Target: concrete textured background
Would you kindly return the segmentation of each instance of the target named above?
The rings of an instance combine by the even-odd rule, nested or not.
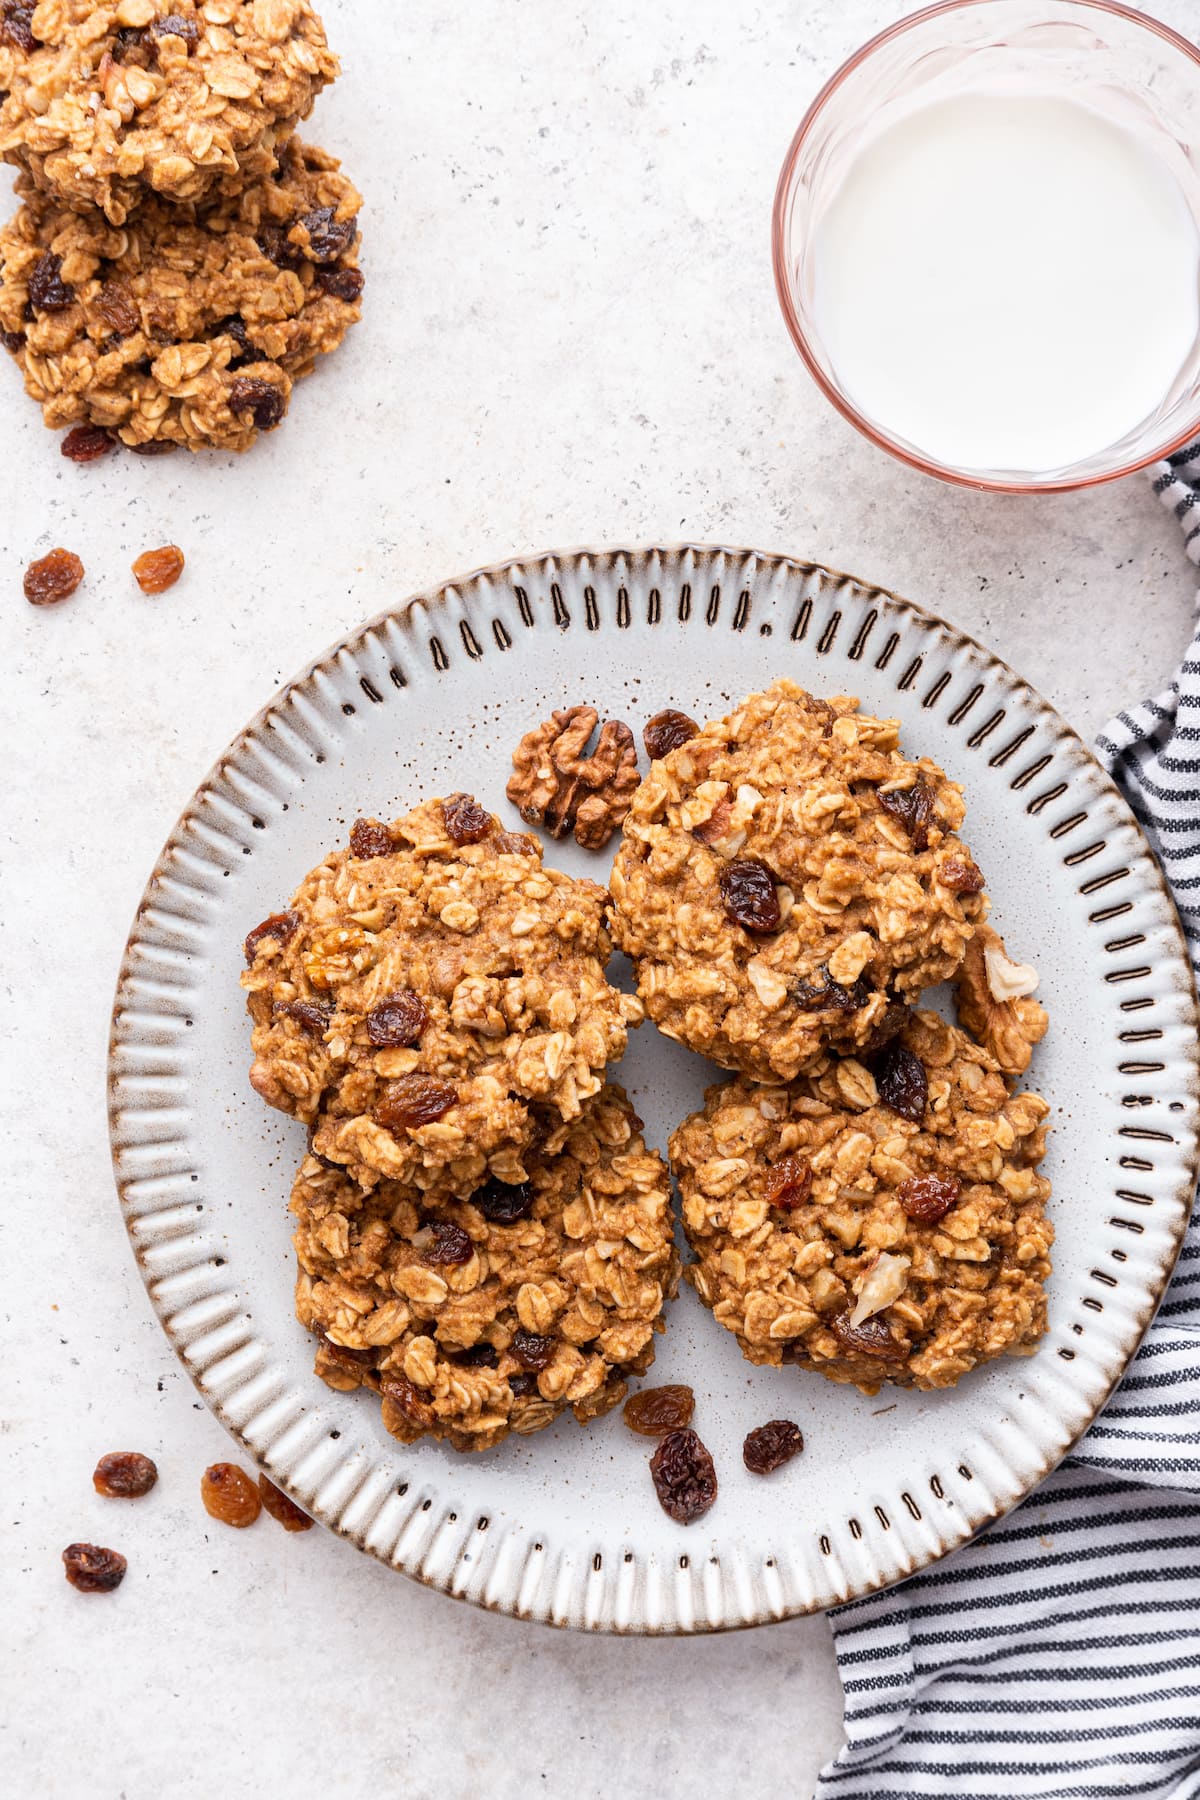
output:
[[[198,1474],[230,1447],[169,1352],[138,1282],[113,1197],[104,1123],[103,1068],[112,986],[123,940],[155,853],[199,777],[280,681],[386,600],[484,562],[557,544],[721,539],[821,559],[920,599],[997,650],[1089,735],[1119,703],[1160,685],[1184,644],[1195,578],[1145,481],[1022,503],[943,488],[891,464],[824,407],[787,342],[771,288],[767,229],[775,175],[800,112],[841,58],[904,9],[886,0],[326,0],[327,23],[346,70],[306,133],[342,155],[363,192],[368,315],[343,352],[298,392],[288,424],[249,457],[65,464],[9,369],[0,370],[0,655],[4,672],[4,1081],[10,1148],[2,1178],[6,1552],[0,1627],[0,1784],[20,1795],[138,1800],[247,1789],[304,1800],[382,1790],[418,1800],[775,1791],[804,1796],[841,1739],[840,1693],[823,1619],[694,1642],[590,1640],[483,1616],[410,1585],[321,1531],[291,1539],[266,1521],[244,1535],[211,1526],[198,1507]],[[130,1576],[114,1600],[78,1597],[64,1584],[58,1552],[76,1537],[114,1543],[130,1556]],[[130,1446],[158,1458],[160,1488],[136,1509],[98,1500],[88,1478],[99,1453]],[[59,542],[83,555],[89,576],[67,607],[35,612],[19,596],[25,563]],[[137,552],[169,540],[186,548],[187,576],[163,599],[142,598],[127,571]],[[1186,30],[1195,0],[1155,0],[1160,16]]]

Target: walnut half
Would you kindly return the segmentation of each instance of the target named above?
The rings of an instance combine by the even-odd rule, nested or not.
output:
[[[635,742],[630,728],[618,719],[604,722],[592,755],[585,754],[600,717],[595,707],[580,705],[558,711],[523,737],[513,754],[514,773],[507,785],[506,794],[528,824],[542,825],[557,839],[572,831],[581,847],[600,850],[623,822],[639,780]]]
[[[1001,991],[1013,993],[1011,998],[998,999],[990,976],[995,970],[1011,969],[1022,976],[1033,973],[1009,962],[1001,936],[987,925],[977,927],[955,979],[955,1006],[959,1023],[996,1061],[1005,1075],[1011,1078],[1023,1073],[1029,1065],[1033,1047],[1045,1035],[1049,1021],[1045,1009],[1026,992],[1014,991],[1029,986],[1026,980],[1008,984]]]

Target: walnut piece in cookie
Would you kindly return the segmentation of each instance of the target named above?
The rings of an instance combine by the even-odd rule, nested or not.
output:
[[[815,1071],[788,1084],[757,1086],[741,1078],[708,1090],[703,1109],[686,1120],[671,1137],[670,1158],[682,1192],[684,1227],[697,1259],[684,1274],[753,1364],[793,1363],[872,1394],[885,1382],[929,1390],[951,1386],[967,1371],[1004,1353],[1030,1353],[1044,1330],[1052,1227],[1044,1215],[1051,1184],[1037,1170],[1044,1153],[1048,1104],[1034,1093],[1013,1094],[993,1057],[933,1013],[915,1013],[897,1041],[923,1068],[928,1101],[916,1122],[883,1101],[867,1063],[827,1056]],[[794,1177],[802,1165],[810,1175],[798,1194]]]
[[[1034,1046],[1045,1036],[1050,1021],[1045,1009],[1031,996],[1037,984],[1037,972],[1029,966],[1011,963],[1001,936],[985,924],[979,928],[954,979],[956,1014],[960,1024],[988,1051],[1008,1077],[1017,1077],[1028,1068]]]
[[[462,1450],[488,1449],[510,1433],[535,1433],[568,1408],[585,1425],[624,1398],[627,1377],[649,1368],[665,1302],[675,1291],[678,1275],[666,1166],[643,1142],[640,1124],[621,1089],[606,1085],[571,1122],[560,1124],[528,1158],[527,1178],[510,1204],[500,1183],[427,1214],[419,1190],[387,1179],[367,1194],[342,1173],[306,1158],[292,1192],[298,1266],[296,1316],[319,1337],[315,1371],[338,1390],[369,1387],[380,1395],[386,1429],[406,1443],[430,1434]]]
[[[368,1186],[385,1176],[436,1195],[466,1195],[490,1177],[514,1184],[524,1180],[528,1151],[600,1089],[606,1064],[623,1054],[628,1027],[641,1021],[640,1004],[609,985],[604,972],[610,952],[604,888],[542,866],[540,847],[522,834],[510,834],[468,794],[428,801],[391,825],[360,819],[352,830],[349,849],[335,852],[305,878],[288,909],[263,921],[247,936],[245,986],[253,1025],[251,1082],[264,1100],[312,1125],[314,1150]]]
[[[597,850],[604,846],[626,816],[631,797],[639,782],[636,747],[631,729],[618,719],[604,722],[592,754],[586,752],[600,718],[595,707],[581,705],[553,712],[552,716],[523,737],[513,755],[514,773],[507,785],[507,796],[528,824],[542,825],[556,839],[572,832],[581,847]]]
[[[20,183],[25,205],[0,231],[0,335],[23,372],[26,390],[40,405],[47,426],[95,426],[140,453],[181,446],[243,451],[285,417],[294,383],[312,371],[318,357],[336,349],[360,314],[356,221],[361,199],[332,156],[292,140],[281,153],[279,168],[233,197],[199,210],[149,200],[122,230],[115,229],[98,213],[78,214]],[[340,232],[336,260],[324,258],[334,232]],[[319,216],[326,224],[314,247],[310,224]],[[355,283],[353,294],[335,284],[342,276]]]
[[[724,1066],[766,1081],[791,1078],[829,1048],[865,1050],[891,1031],[897,1005],[954,973],[987,906],[982,875],[956,834],[965,816],[961,790],[929,759],[911,760],[899,748],[897,722],[859,715],[853,698],[815,699],[785,679],[656,759],[632,800],[612,872],[614,940],[633,958],[646,1011],[662,1031]]]
[[[306,0],[106,0],[43,0],[37,7],[6,0],[0,11],[0,158],[26,171],[41,190],[82,213],[97,209],[119,226],[150,196],[159,195],[172,204],[204,202],[270,175],[278,148],[308,114],[318,93],[340,72],[320,19]]]

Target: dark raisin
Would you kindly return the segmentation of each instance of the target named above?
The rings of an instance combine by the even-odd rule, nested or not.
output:
[[[493,825],[492,817],[470,794],[460,792],[450,796],[442,802],[445,829],[452,842],[459,846],[477,843],[489,835]]]
[[[108,1498],[136,1498],[144,1496],[155,1486],[158,1476],[156,1465],[149,1457],[137,1452],[113,1452],[101,1457],[93,1474],[93,1484],[97,1493]]]
[[[941,1220],[960,1198],[961,1185],[957,1177],[930,1174],[907,1179],[899,1189],[900,1202],[908,1218],[920,1224],[934,1224]]]
[[[256,1521],[261,1511],[261,1499],[255,1483],[239,1466],[228,1463],[217,1463],[205,1470],[201,1480],[201,1498],[206,1512],[214,1519],[238,1529],[246,1528]]]
[[[423,1427],[432,1425],[435,1418],[434,1410],[426,1398],[424,1390],[419,1389],[405,1378],[387,1374],[381,1381],[380,1391],[383,1399],[390,1402],[410,1423]]]
[[[862,1050],[863,1055],[873,1055],[887,1046],[911,1021],[911,1010],[901,1002],[888,1002],[883,1015],[872,1028]]]
[[[341,1345],[332,1341],[318,1325],[314,1324],[313,1328],[327,1353],[335,1360],[348,1367],[368,1366],[374,1362],[377,1352],[372,1348],[358,1348]],[[336,1168],[340,1165],[329,1165]]]
[[[131,336],[140,328],[141,320],[137,304],[128,287],[120,280],[111,280],[103,284],[100,290],[88,303],[89,324],[100,327],[103,335],[121,340]]]
[[[679,1524],[688,1525],[705,1514],[716,1500],[718,1485],[711,1455],[693,1429],[670,1431],[660,1442],[650,1462],[650,1470],[658,1498],[665,1512]]]
[[[653,761],[661,759],[699,733],[699,724],[684,713],[673,709],[665,709],[652,717],[643,729],[643,740],[647,755]]]
[[[923,851],[928,847],[929,825],[933,815],[933,798],[930,789],[919,775],[911,788],[879,792],[878,796],[881,807],[899,821],[907,833],[914,851]]]
[[[293,911],[287,911],[268,916],[248,934],[244,942],[244,951],[247,963],[252,963],[262,942],[270,938],[283,947],[289,943],[300,926],[300,915]]]
[[[537,1372],[545,1369],[553,1357],[556,1346],[556,1339],[518,1329],[514,1335],[510,1348],[511,1354],[524,1369]]]
[[[481,1343],[461,1352],[456,1359],[461,1366],[471,1368],[484,1368],[495,1369],[498,1364],[498,1354],[494,1347],[487,1343]]]
[[[332,1008],[326,1004],[304,999],[276,1002],[272,1008],[273,1016],[293,1019],[305,1034],[314,1037],[323,1037],[332,1017]]]
[[[287,411],[287,400],[279,387],[263,378],[240,376],[232,382],[229,399],[230,410],[237,415],[249,414],[256,430],[266,432],[276,429]]]
[[[316,284],[322,291],[347,304],[352,304],[360,298],[365,285],[365,278],[362,272],[356,268],[320,269],[316,277]]]
[[[834,1317],[832,1324],[834,1332],[843,1348],[849,1351],[886,1360],[904,1360],[907,1353],[892,1335],[883,1319],[878,1316],[869,1317],[856,1326],[851,1324],[852,1313],[848,1310]]]
[[[459,1226],[449,1221],[438,1221],[432,1225],[433,1240],[423,1252],[423,1261],[432,1266],[455,1266],[467,1263],[473,1254],[473,1245],[468,1233]]]
[[[371,1044],[377,1048],[398,1047],[411,1047],[417,1043],[429,1022],[428,1010],[420,997],[410,990],[402,990],[389,995],[369,1012],[366,1020],[368,1037]]]
[[[688,1385],[669,1384],[658,1388],[644,1389],[630,1396],[623,1408],[623,1421],[633,1431],[644,1436],[661,1437],[670,1432],[683,1429],[690,1424],[694,1411],[694,1392]]]
[[[334,208],[324,206],[305,215],[298,221],[308,234],[308,253],[312,260],[321,264],[333,263],[348,251],[354,242],[358,227],[357,215],[343,221],[336,220]]]
[[[283,1493],[264,1475],[260,1475],[258,1481],[259,1496],[264,1510],[290,1533],[299,1533],[312,1528],[313,1520]]]
[[[5,42],[29,55],[39,48],[39,41],[33,35],[30,23],[38,0],[0,0],[0,43]]]
[[[49,606],[61,603],[75,593],[84,576],[84,566],[77,556],[61,548],[56,548],[40,559],[30,564],[25,573],[23,583],[24,596],[32,606]]]
[[[458,1094],[455,1088],[432,1077],[419,1074],[408,1074],[390,1082],[384,1090],[376,1112],[377,1121],[388,1130],[416,1129],[436,1120],[458,1103]]]
[[[30,274],[27,283],[29,300],[36,309],[42,311],[58,311],[66,309],[75,303],[76,296],[74,287],[61,280],[62,258],[48,250],[42,255]]]
[[[350,835],[350,854],[361,861],[391,854],[396,847],[386,826],[374,821],[358,819],[353,826]]]
[[[230,336],[238,347],[237,354],[231,358],[228,367],[232,371],[267,360],[263,352],[256,347],[249,338],[246,324],[240,315],[232,315],[211,326],[206,334],[210,338],[221,336]]]
[[[766,864],[755,858],[745,858],[726,863],[721,869],[719,883],[726,913],[730,920],[748,932],[756,934],[769,934],[778,930],[780,923],[780,904],[773,874]]]
[[[871,996],[871,990],[861,976],[852,986],[847,987],[832,978],[827,967],[823,965],[817,972],[820,981],[811,981],[803,977],[793,986],[792,995],[797,1005],[804,1011],[857,1011],[867,1004]]]
[[[89,1543],[73,1543],[63,1551],[62,1557],[68,1582],[79,1591],[89,1593],[109,1592],[119,1587],[126,1573],[127,1560],[121,1553]]]
[[[471,1202],[489,1222],[504,1225],[515,1223],[527,1215],[532,1204],[532,1191],[527,1183],[506,1184],[493,1179],[471,1196]]]
[[[25,341],[24,332],[0,331],[0,341],[9,352],[15,355],[23,348]]]
[[[764,1184],[764,1196],[769,1204],[782,1210],[788,1211],[805,1204],[812,1194],[813,1172],[809,1163],[802,1157],[791,1153],[768,1168]]]
[[[148,596],[157,596],[174,586],[182,574],[185,566],[185,556],[177,545],[168,545],[141,553],[132,566],[132,572],[141,591]]]
[[[770,1474],[791,1460],[803,1450],[803,1436],[797,1424],[786,1420],[773,1420],[753,1430],[746,1436],[743,1446],[743,1461],[750,1472],[760,1475]]]
[[[874,1073],[880,1101],[901,1116],[919,1125],[924,1118],[928,1097],[928,1082],[925,1070],[918,1057],[897,1039],[886,1046],[875,1065]]]
[[[144,69],[149,67],[153,57],[153,45],[148,39],[145,27],[120,27],[114,35],[111,53],[112,60],[122,67],[138,66]]]
[[[130,443],[126,446],[133,454],[148,458],[159,458],[173,453],[180,447],[171,439],[151,439],[138,443]],[[150,372],[147,365],[146,373]]]
[[[973,894],[982,891],[985,885],[985,878],[981,870],[973,863],[966,859],[952,858],[944,862],[940,871],[940,879],[943,885],[955,893]]]
[[[148,29],[152,36],[156,39],[172,36],[182,39],[189,52],[198,44],[200,34],[198,22],[195,18],[177,13],[171,13],[152,21]]]
[[[114,448],[115,441],[108,431],[96,426],[77,426],[67,433],[60,446],[61,456],[78,464],[87,464],[95,461],[107,454]]]
[[[537,1392],[537,1381],[535,1375],[528,1373],[517,1373],[509,1377],[509,1386],[514,1397],[523,1397]]]
[[[278,226],[266,225],[260,229],[257,239],[258,244],[264,255],[278,267],[285,270],[298,271],[304,260],[300,251],[288,241],[287,232]]]

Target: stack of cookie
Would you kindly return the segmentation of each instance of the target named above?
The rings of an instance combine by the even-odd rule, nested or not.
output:
[[[646,1145],[626,1094],[605,1079],[642,1007],[607,982],[606,889],[544,866],[536,839],[508,831],[468,794],[425,802],[395,824],[358,820],[346,849],[333,853],[303,881],[286,911],[266,918],[246,939],[248,1005],[253,1023],[251,1083],[264,1100],[308,1125],[311,1145],[295,1183],[298,1318],[318,1337],[316,1369],[333,1387],[377,1390],[388,1430],[405,1442],[430,1434],[463,1449],[485,1449],[511,1432],[533,1433],[568,1408],[585,1424],[622,1399],[628,1377],[649,1367],[664,1303],[677,1282],[667,1167]]]
[[[1032,970],[1012,963],[986,921],[985,879],[958,835],[965,813],[961,790],[932,761],[903,754],[896,721],[865,717],[847,697],[819,700],[783,680],[704,729],[686,720],[633,797],[612,875],[615,942],[633,958],[647,1015],[662,1031],[736,1074],[673,1134],[670,1157],[683,1194],[684,1227],[698,1260],[685,1272],[699,1295],[755,1364],[794,1363],[874,1393],[884,1381],[937,1389],[998,1354],[1028,1352],[1044,1329],[1051,1229],[1043,1211],[1050,1185],[1037,1169],[1045,1148],[1046,1101],[1013,1088],[1047,1026]],[[914,1007],[924,989],[950,978],[956,982],[958,1026]]]
[[[0,334],[50,427],[84,426],[94,455],[105,434],[146,455],[181,447],[244,450],[287,413],[293,384],[339,344],[359,315],[363,279],[357,259],[359,196],[332,157],[291,135],[339,70],[320,20],[306,0],[0,0],[0,157],[17,166],[20,211],[0,232]]]

